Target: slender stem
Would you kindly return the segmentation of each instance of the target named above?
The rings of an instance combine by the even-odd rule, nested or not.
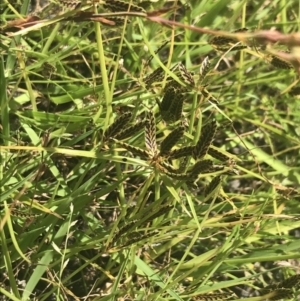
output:
[[[99,56],[100,70],[101,70],[103,89],[104,87],[104,93],[106,105],[106,115],[104,129],[105,129],[109,126],[112,116],[112,95],[111,95],[108,81],[108,77],[106,67],[106,63],[103,45],[102,34],[100,24],[99,22],[95,22],[95,26],[97,45]]]

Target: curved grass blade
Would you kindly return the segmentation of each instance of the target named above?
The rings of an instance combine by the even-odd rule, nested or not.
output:
[[[199,159],[205,156],[214,138],[216,131],[216,122],[214,119],[213,121],[206,125],[202,130],[201,135],[199,140],[195,146],[193,152],[193,158],[195,159]]]
[[[176,144],[183,135],[184,133],[184,127],[185,126],[181,125],[180,126],[176,128],[161,142],[160,147],[160,155],[167,155],[175,144]]]

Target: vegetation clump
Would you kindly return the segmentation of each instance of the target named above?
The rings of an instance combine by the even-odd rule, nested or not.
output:
[[[0,300],[246,300],[298,300],[300,287],[299,152],[300,139],[299,93],[299,1],[178,1],[99,0],[5,1],[1,5],[0,80],[1,126],[0,147],[1,161],[0,184]]]

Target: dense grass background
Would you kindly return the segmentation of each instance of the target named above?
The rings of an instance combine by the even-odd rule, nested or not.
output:
[[[300,300],[299,279],[289,287],[283,281],[300,272],[300,194],[300,111],[298,74],[294,68],[282,69],[270,64],[272,58],[267,49],[287,51],[287,45],[278,44],[270,45],[248,40],[245,50],[224,52],[215,50],[211,43],[212,36],[176,26],[166,26],[141,17],[129,17],[118,26],[90,21],[48,21],[62,9],[35,11],[34,2],[5,2],[0,5],[2,22],[1,33],[0,95],[1,105],[1,186],[0,197],[1,221],[0,300],[184,300],[239,299],[252,300],[281,299]],[[162,101],[167,74],[153,89],[146,89],[144,78],[162,65],[168,70],[177,63],[182,63],[198,82],[200,64],[208,55],[212,68],[202,83],[220,104],[212,104],[195,88],[185,93],[182,121],[187,125],[184,137],[178,143],[179,147],[196,144],[204,125],[215,119],[218,126],[213,145],[232,159],[226,169],[239,172],[222,174],[222,181],[208,197],[203,194],[204,189],[216,176],[215,172],[202,174],[197,181],[198,188],[192,188],[183,180],[171,178],[150,166],[150,162],[127,151],[122,145],[103,140],[103,133],[120,116],[132,111],[131,125],[152,111],[156,119],[156,137],[158,146],[176,125],[162,121],[156,100]],[[161,1],[148,3],[147,12],[175,6],[160,17],[185,24],[231,32],[246,27],[251,31],[276,29],[285,34],[300,32],[300,1],[296,0],[208,1]],[[40,16],[42,26],[22,29],[7,23],[29,14]],[[146,150],[144,129],[140,129],[124,141],[130,145]],[[275,283],[282,283],[264,292],[260,289]],[[101,12],[107,12],[105,5],[100,4],[97,9]],[[146,2],[133,2],[144,7]],[[154,59],[145,64],[151,54]],[[125,232],[117,237],[118,229]]]

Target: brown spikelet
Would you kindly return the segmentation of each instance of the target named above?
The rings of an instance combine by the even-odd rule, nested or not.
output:
[[[162,119],[166,122],[172,122],[176,119],[174,114],[169,110],[166,111],[160,110],[160,112]]]
[[[290,63],[276,56],[271,56],[271,60],[270,63],[275,67],[281,69],[292,69],[293,67]]]
[[[113,138],[111,139],[121,146],[132,153],[133,154],[139,156],[144,159],[148,159],[149,157],[149,153],[141,148],[135,147],[124,142],[122,142]]]
[[[156,218],[160,217],[160,216],[165,214],[169,212],[173,207],[172,205],[165,205],[160,207],[159,207],[157,211],[156,211],[148,217],[147,217],[143,223],[143,224],[149,222],[153,221]]]
[[[268,300],[273,300],[288,299],[292,298],[293,294],[293,291],[290,289],[283,288],[279,288],[268,292],[268,293],[261,295],[264,297]]]
[[[175,122],[181,119],[182,115],[183,107],[184,97],[179,91],[176,97],[172,103],[170,108],[169,110],[170,118],[170,122]]]
[[[296,96],[300,95],[300,86],[297,86],[293,87],[289,92],[288,91],[289,95]]]
[[[228,44],[236,42],[233,39],[221,36],[215,36],[210,40],[210,44],[218,50],[227,50],[228,48]]]
[[[131,245],[137,242],[144,240],[148,238],[156,235],[157,233],[156,231],[152,231],[145,234],[141,234],[139,231],[135,231],[131,233],[130,234],[130,238],[119,248],[123,248]]]
[[[205,187],[204,194],[205,197],[211,193],[217,188],[221,181],[221,177],[219,176],[216,177]]]
[[[195,83],[192,75],[181,62],[180,64],[179,62],[178,67],[179,71],[182,78],[185,83],[189,86],[194,87],[195,85]]]
[[[164,95],[162,100],[159,106],[161,113],[166,111],[168,112],[170,108],[172,103],[174,100],[176,96],[176,89],[173,85],[173,81],[171,81],[171,82],[167,84],[164,90]]]
[[[274,283],[262,289],[261,292],[263,292],[265,294],[274,290],[281,288],[298,288],[300,285],[300,274],[298,275],[294,275],[278,283]]]
[[[26,212],[24,212],[14,209],[11,211],[11,215],[16,217],[25,218],[35,218],[41,216],[41,214],[37,214]]]
[[[184,173],[186,170],[188,162],[189,162],[188,157],[184,157],[180,160],[180,164],[178,170],[179,173]]]
[[[129,222],[120,228],[118,232],[115,234],[112,241],[115,242],[117,240],[130,229],[134,227],[138,221],[139,220],[133,220]]]
[[[189,172],[191,175],[195,175],[196,176],[201,173],[205,173],[211,170],[213,165],[213,162],[210,160],[201,160],[196,163]]]
[[[134,4],[125,2],[126,1],[114,0],[106,0],[104,4],[103,5],[104,8],[109,10],[113,12],[125,12],[129,11],[134,12],[145,12],[145,10],[141,7]]]
[[[195,159],[199,159],[205,156],[207,152],[209,147],[211,144],[214,138],[216,131],[216,121],[214,120],[208,124],[204,127],[203,127],[199,141],[197,143],[194,148],[193,153],[193,158]]]
[[[177,159],[179,158],[191,156],[193,154],[194,146],[187,146],[185,147],[184,147],[177,149],[174,150],[169,153],[169,159]]]
[[[72,9],[76,9],[80,7],[82,4],[82,2],[78,0],[60,0],[59,3],[59,5],[64,7]]]
[[[294,275],[284,280],[278,284],[278,287],[287,288],[296,288],[300,287],[300,274],[296,275]]]
[[[220,51],[224,51],[224,52],[228,50],[239,41],[235,40],[237,39],[220,36],[216,36],[211,39],[210,44],[216,49]],[[247,46],[241,45],[236,45],[238,46],[234,46],[231,50],[241,50],[247,48]],[[244,32],[248,30],[247,28],[242,28],[234,31],[235,33],[240,32]]]
[[[147,117],[148,123],[146,123],[145,128],[145,143],[148,150],[153,154],[154,154],[157,152],[156,133],[156,126],[154,114],[150,111],[147,113]]]
[[[230,160],[230,157],[229,157],[223,153],[214,148],[210,147],[208,150],[208,154],[214,158],[218,160],[223,162],[226,161]]]
[[[161,156],[168,154],[172,148],[179,140],[183,135],[184,133],[184,127],[185,126],[181,125],[176,128],[161,142],[160,147],[160,155],[163,155]]]
[[[147,120],[143,120],[131,126],[127,128],[126,128],[120,132],[115,136],[115,139],[122,140],[132,136],[134,134],[139,131],[143,129],[149,121]]]
[[[116,118],[112,125],[110,125],[104,133],[103,138],[104,141],[106,141],[111,138],[114,138],[124,127],[129,121],[131,119],[132,115],[132,113],[131,112],[127,112]]]
[[[193,179],[189,174],[185,173],[175,173],[164,171],[164,173],[168,176],[173,179],[185,181],[192,181]]]
[[[144,78],[144,81],[146,85],[146,88],[149,89],[153,83],[157,82],[161,82],[162,81],[164,77],[164,73],[162,67],[158,67],[160,68],[155,69],[152,73]]]
[[[233,297],[234,294],[232,293],[214,293],[210,294],[203,294],[196,296],[192,297],[192,300],[195,301],[213,301],[226,300],[232,297]]]
[[[210,63],[209,58],[207,55],[202,62],[200,68],[199,73],[200,75],[199,80],[200,84],[206,76],[210,70]]]

